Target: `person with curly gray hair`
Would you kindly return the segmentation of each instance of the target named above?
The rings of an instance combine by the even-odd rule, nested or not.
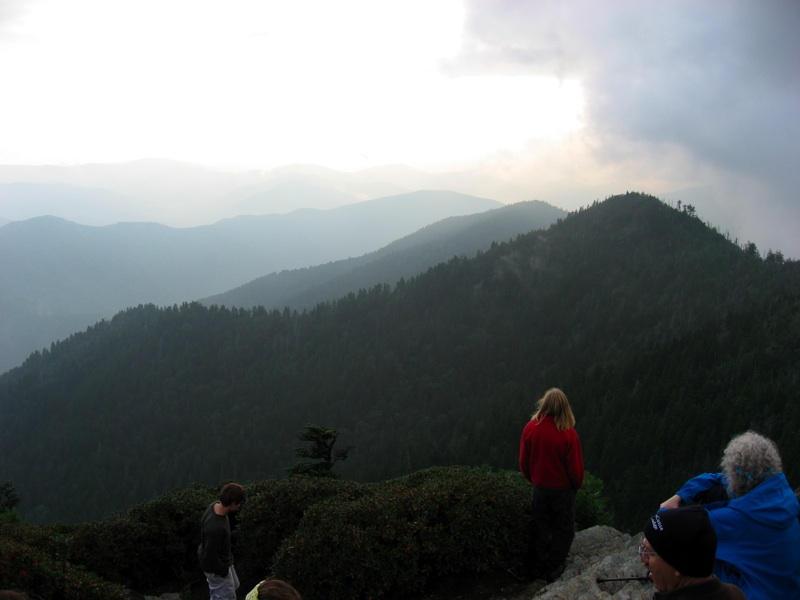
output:
[[[704,504],[718,539],[714,573],[721,581],[739,586],[750,600],[781,598],[800,598],[800,505],[784,474],[777,445],[771,440],[753,431],[748,431],[733,438],[724,450],[721,462],[722,473],[704,473],[687,481],[676,494],[661,504],[661,509],[668,510],[687,504]]]

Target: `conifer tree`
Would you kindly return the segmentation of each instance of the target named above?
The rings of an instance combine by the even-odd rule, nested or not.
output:
[[[332,471],[333,466],[336,462],[346,460],[352,445],[334,452],[333,448],[338,438],[338,432],[334,429],[313,424],[307,424],[305,428],[298,436],[299,440],[309,442],[311,446],[295,448],[295,454],[300,458],[309,459],[313,462],[303,461],[299,462],[286,470],[290,476],[297,475],[309,475],[319,477],[338,477]]]
[[[9,523],[18,522],[19,516],[16,509],[21,500],[12,483],[7,481],[0,484],[0,523]]]

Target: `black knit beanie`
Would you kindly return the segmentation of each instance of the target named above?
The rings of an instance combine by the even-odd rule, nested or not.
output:
[[[705,509],[698,505],[682,507],[660,511],[645,522],[644,529],[644,536],[657,554],[665,561],[683,575],[694,577],[705,577],[712,574],[717,544],[717,538]]]

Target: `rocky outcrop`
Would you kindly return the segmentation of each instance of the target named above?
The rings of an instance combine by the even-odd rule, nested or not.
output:
[[[639,557],[637,549],[642,539],[642,533],[632,536],[607,526],[596,526],[577,533],[570,552],[565,571],[557,581],[549,584],[539,581],[533,583],[521,593],[506,597],[506,600],[552,599],[565,600],[611,599],[618,600],[651,600],[654,586],[649,581],[597,582],[598,578],[640,577],[645,575],[647,570]]]

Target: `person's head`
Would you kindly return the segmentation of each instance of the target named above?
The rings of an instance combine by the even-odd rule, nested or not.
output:
[[[220,489],[219,500],[223,507],[230,508],[237,510],[241,506],[245,499],[245,492],[243,486],[235,483],[228,483]]]
[[[640,553],[642,560],[651,572],[651,577],[657,591],[666,592],[681,587],[698,578],[706,578],[712,574],[717,546],[717,537],[706,511],[702,506],[694,505],[661,511],[649,518],[644,524],[644,537]]]
[[[297,590],[290,584],[284,581],[276,579],[268,579],[261,582],[247,595],[246,600],[302,600],[301,596]]]
[[[726,477],[728,491],[731,498],[739,497],[745,494],[770,477],[782,472],[782,464],[778,448],[772,440],[752,431],[748,431],[733,438],[724,450],[721,465],[723,473]]]
[[[537,411],[532,415],[532,419],[540,420],[547,416],[553,417],[558,430],[563,431],[575,425],[575,419],[567,398],[563,391],[557,388],[550,388],[540,399],[537,404]]]

